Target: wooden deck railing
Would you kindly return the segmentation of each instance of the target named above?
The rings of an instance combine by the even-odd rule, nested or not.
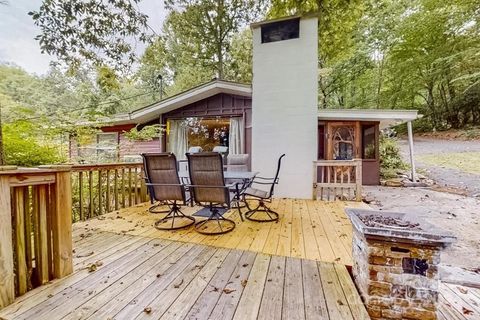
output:
[[[62,278],[72,272],[72,229],[70,172],[68,168],[48,169],[15,169],[0,171],[0,309],[14,301],[15,297],[21,295],[35,287],[46,283],[55,278]]]
[[[129,207],[147,201],[147,189],[143,177],[143,163],[112,163],[110,164],[100,164],[76,165],[72,166],[73,208],[72,214],[74,222],[87,219],[122,208]]]
[[[314,162],[314,180],[313,185],[314,195],[314,199],[331,201],[334,200],[352,200],[361,201],[362,197],[362,159],[355,159],[353,160],[320,160]]]

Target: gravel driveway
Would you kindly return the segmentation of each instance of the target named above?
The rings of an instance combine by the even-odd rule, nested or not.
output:
[[[416,160],[415,162],[418,169],[423,169],[427,174],[431,178],[440,185],[450,186],[465,189],[469,195],[475,195],[480,194],[480,175],[474,174],[451,168],[447,168],[442,166],[436,166],[429,164],[428,165],[421,162],[417,157],[424,155],[438,155],[447,153],[470,152],[480,152],[480,140],[472,141],[450,140],[444,140],[425,138],[414,138],[414,153]],[[402,155],[407,162],[409,162],[409,157],[408,144],[407,140],[400,140],[399,143]],[[480,157],[477,164],[480,166]]]

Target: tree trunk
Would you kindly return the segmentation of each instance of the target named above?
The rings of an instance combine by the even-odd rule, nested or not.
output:
[[[380,97],[383,81],[383,74],[384,64],[384,60],[383,57],[379,65],[378,80],[377,88],[376,107],[378,110],[380,107]]]

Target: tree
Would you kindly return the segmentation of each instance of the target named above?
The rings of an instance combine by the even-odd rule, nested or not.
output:
[[[173,32],[179,40],[193,57],[199,61],[202,66],[214,71],[217,78],[223,79],[226,74],[226,64],[229,59],[230,47],[234,36],[251,22],[259,18],[262,14],[265,8],[263,1],[245,0],[166,0],[165,5],[173,13],[168,22],[167,28],[171,28]]]
[[[38,11],[29,12],[35,23],[41,30],[41,34],[36,37],[39,42],[42,53],[53,55],[63,62],[72,70],[77,70],[86,60],[96,65],[107,65],[118,70],[128,70],[130,65],[135,61],[136,57],[132,43],[136,41],[146,42],[149,38],[147,16],[139,11],[136,6],[141,0],[68,0],[56,1],[44,0]]]

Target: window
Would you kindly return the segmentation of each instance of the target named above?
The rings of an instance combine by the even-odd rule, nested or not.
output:
[[[296,19],[286,20],[284,21],[274,22],[266,24],[261,27],[261,42],[266,43],[287,40],[292,39],[299,38],[299,27],[300,19],[298,18]]]
[[[376,159],[376,142],[375,125],[364,125],[366,126],[362,126],[362,146],[363,144],[362,157],[364,159]]]
[[[114,133],[97,133],[97,144],[96,148],[97,158],[100,161],[115,161],[117,158],[118,134],[115,131]]]

